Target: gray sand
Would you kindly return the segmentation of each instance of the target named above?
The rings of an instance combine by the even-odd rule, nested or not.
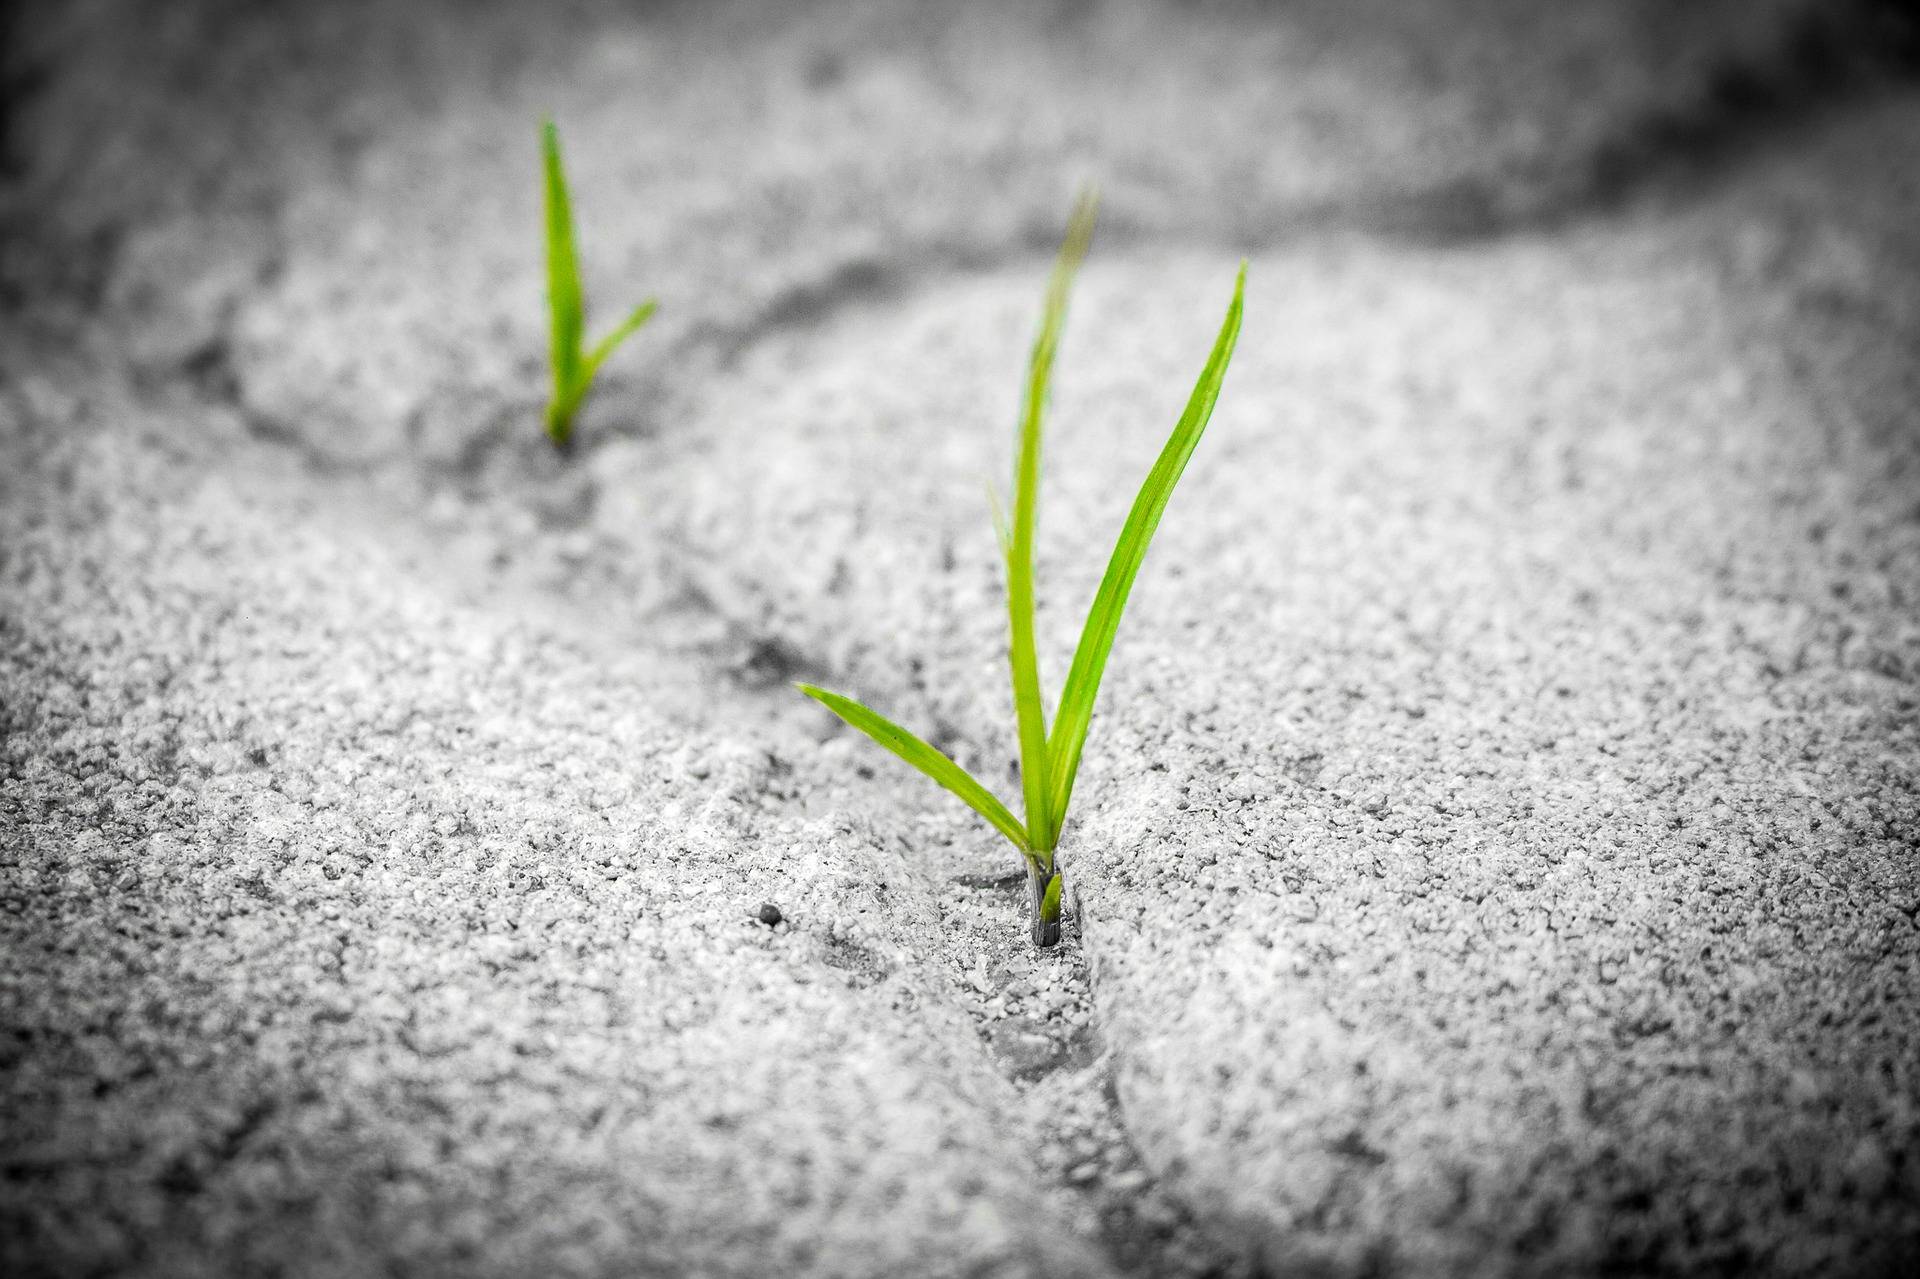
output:
[[[14,19],[0,303],[0,1270],[28,1275],[1229,1275],[1888,1274],[1920,1262],[1920,130],[1910,31],[1890,4],[1293,4],[631,6],[363,3],[278,15],[206,4],[43,4]],[[1193,384],[1242,255],[1251,259],[1247,326],[1217,416],[1147,563],[1108,679],[1064,848],[1071,916],[1057,952],[1026,946],[1016,860],[988,829],[784,686],[817,677],[896,714],[1014,795],[998,578],[983,486],[1002,473],[1039,289],[1072,189],[1099,178],[1105,219],[1075,301],[1056,386],[1040,564],[1047,671],[1056,682],[1126,502]],[[650,292],[663,314],[610,364],[569,459],[546,447],[533,123],[549,111],[564,125],[597,328]]]

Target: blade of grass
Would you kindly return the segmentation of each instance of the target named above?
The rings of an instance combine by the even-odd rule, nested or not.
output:
[[[1034,850],[1049,856],[1053,847],[1052,787],[1047,728],[1034,633],[1033,544],[1036,530],[1043,422],[1050,379],[1073,279],[1091,240],[1097,203],[1092,191],[1084,191],[1078,199],[1046,292],[1041,325],[1033,346],[1017,449],[1010,542],[1006,556],[1012,689],[1018,723],[1027,829],[1041,837]]]
[[[1208,423],[1240,332],[1246,271],[1243,261],[1222,327],[1190,399],[1170,437],[1138,493],[1091,606],[1064,686],[1049,743],[1054,758],[1048,811],[1056,816],[1056,825],[1046,833],[1047,847],[1053,847],[1068,807],[1103,673],[1132,587],[1169,498]]]
[[[584,327],[584,302],[575,247],[570,199],[561,155],[558,129],[552,120],[546,120],[542,130],[551,356],[556,407],[577,400]]]
[[[850,698],[808,684],[797,684],[798,689],[828,707],[841,718],[963,800],[1005,836],[1025,855],[1031,849],[1026,830],[1008,808],[954,761],[912,733]]]
[[[1059,920],[1063,878],[1056,872],[1048,881],[1045,888],[1039,912],[1042,921],[1051,923]]]
[[[1057,869],[1050,867],[1042,868],[1037,859],[1030,856],[1028,861],[1027,892],[1029,908],[1030,936],[1035,946],[1044,948],[1056,945],[1060,942],[1060,913],[1059,908],[1061,877]]]
[[[649,299],[635,310],[624,322],[600,341],[587,355],[582,372],[583,380],[590,383],[601,365],[623,341],[644,326],[651,318],[657,309],[657,299]]]

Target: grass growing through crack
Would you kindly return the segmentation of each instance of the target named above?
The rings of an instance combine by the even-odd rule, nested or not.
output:
[[[557,127],[550,119],[542,127],[546,251],[553,388],[544,416],[546,432],[556,447],[565,448],[572,439],[572,420],[588,393],[601,365],[623,341],[647,323],[656,310],[656,300],[649,299],[590,349],[585,346],[585,299],[579,273],[570,198],[563,166]]]
[[[1051,725],[1046,718],[1035,638],[1034,550],[1043,422],[1050,379],[1073,279],[1091,240],[1095,211],[1092,195],[1081,196],[1048,286],[1039,333],[1033,346],[1017,441],[1011,521],[996,503],[996,519],[1006,571],[1012,688],[1017,722],[1025,821],[959,765],[917,736],[851,698],[810,685],[797,687],[967,803],[1016,847],[1027,864],[1033,943],[1045,947],[1058,943],[1062,877],[1056,856],[1100,685],[1130,591],[1170,497],[1209,420],[1236,343],[1241,323],[1246,266],[1243,260],[1224,322],[1188,403],[1134,501],[1086,619]]]

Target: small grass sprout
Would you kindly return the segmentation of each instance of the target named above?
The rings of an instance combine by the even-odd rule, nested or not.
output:
[[[546,251],[553,388],[544,416],[546,433],[558,449],[570,446],[573,418],[583,402],[603,361],[624,341],[648,322],[658,306],[652,298],[637,307],[626,320],[589,349],[585,344],[585,299],[577,260],[571,204],[561,153],[558,129],[550,119],[542,125]]]
[[[1046,294],[1040,326],[1033,346],[1017,438],[1011,520],[995,500],[995,516],[1006,573],[1012,689],[1017,723],[1025,821],[947,755],[873,710],[843,695],[803,683],[797,687],[968,804],[1018,849],[1027,868],[1033,943],[1044,948],[1059,941],[1063,879],[1056,855],[1104,670],[1131,590],[1168,501],[1210,418],[1240,332],[1246,271],[1243,260],[1222,327],[1183,413],[1135,498],[1087,616],[1050,726],[1046,717],[1035,637],[1034,543],[1041,468],[1042,429],[1050,379],[1074,276],[1087,251],[1095,216],[1094,196],[1087,192],[1078,201]]]

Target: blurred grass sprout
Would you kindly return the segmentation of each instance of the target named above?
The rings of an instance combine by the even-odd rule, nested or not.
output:
[[[1027,867],[1033,942],[1042,947],[1058,943],[1062,879],[1056,856],[1101,681],[1130,591],[1169,499],[1209,421],[1241,329],[1246,263],[1242,261],[1224,322],[1185,409],[1135,499],[1090,608],[1050,728],[1043,703],[1034,628],[1035,596],[1033,565],[1043,421],[1051,374],[1073,279],[1092,238],[1095,198],[1085,192],[1077,203],[1046,294],[1040,327],[1032,351],[1017,444],[1011,521],[996,502],[995,513],[1006,570],[1012,687],[1018,730],[1025,822],[957,763],[915,735],[853,699],[807,684],[798,688],[963,800],[1016,847]]]
[[[550,119],[542,127],[546,248],[553,389],[544,414],[545,430],[556,447],[565,448],[571,442],[573,419],[590,390],[600,366],[620,344],[650,321],[658,303],[651,298],[634,310],[625,321],[588,350],[585,345],[585,299],[579,271],[570,198],[562,160],[558,129]]]

